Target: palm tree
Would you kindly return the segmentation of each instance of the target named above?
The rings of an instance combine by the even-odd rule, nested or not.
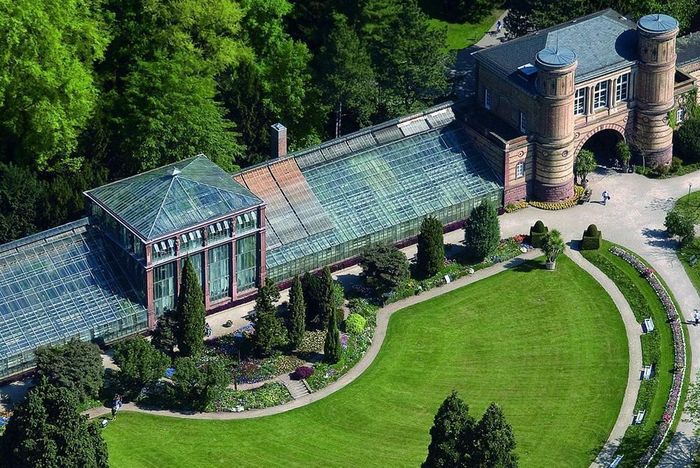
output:
[[[545,254],[547,258],[546,263],[546,268],[549,270],[555,270],[557,257],[563,253],[565,246],[564,242],[559,231],[554,229],[544,237],[542,245],[542,250]]]

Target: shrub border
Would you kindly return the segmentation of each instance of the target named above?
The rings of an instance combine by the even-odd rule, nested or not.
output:
[[[663,305],[669,320],[674,344],[674,355],[675,369],[670,393],[667,400],[662,422],[658,426],[656,434],[652,440],[646,454],[639,460],[644,467],[648,466],[659,450],[670,430],[678,410],[685,378],[686,365],[687,361],[685,337],[679,319],[679,315],[675,304],[665,287],[650,268],[634,254],[620,247],[612,246],[608,251],[624,260],[636,269],[648,282]]]

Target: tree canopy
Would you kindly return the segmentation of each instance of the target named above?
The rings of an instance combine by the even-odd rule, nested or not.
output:
[[[184,265],[178,298],[176,312],[178,347],[181,356],[199,356],[204,350],[205,314],[206,314],[202,289],[191,261],[188,257]]]
[[[443,241],[443,224],[436,218],[431,216],[423,219],[420,232],[418,236],[416,263],[416,270],[427,278],[436,274],[444,267],[445,257],[445,253]]]
[[[468,252],[471,257],[477,260],[481,260],[494,253],[498,245],[500,238],[500,226],[495,207],[491,203],[486,202],[472,209],[470,216],[465,223],[465,244]]]
[[[386,244],[375,244],[367,247],[363,253],[360,262],[363,271],[363,275],[369,286],[373,288],[380,294],[393,290],[410,276],[407,258],[399,249],[392,245]]]
[[[77,339],[73,339],[63,345],[39,347],[36,351],[37,375],[41,378],[45,378],[48,384],[67,389],[74,393],[80,402],[84,402],[90,399],[97,399],[103,384],[103,375],[104,371],[99,348],[94,344]]]
[[[428,455],[421,467],[426,468],[449,468],[461,466],[465,457],[461,444],[461,440],[470,436],[475,424],[474,418],[470,416],[468,406],[459,396],[455,390],[443,402],[435,415],[433,425],[430,430],[431,441],[428,450]]]
[[[285,331],[281,321],[276,315],[277,309],[276,302],[279,300],[280,296],[277,286],[270,278],[266,278],[264,285],[259,289],[254,311],[255,311],[254,325],[255,329],[254,340],[254,344],[257,352],[262,355],[269,355],[277,347],[284,344],[286,341]]]

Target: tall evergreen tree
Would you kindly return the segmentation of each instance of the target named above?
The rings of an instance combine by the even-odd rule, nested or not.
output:
[[[182,273],[182,277],[176,311],[178,342],[180,356],[198,356],[204,351],[205,311],[203,292],[191,260],[187,258]]]
[[[308,329],[324,329],[327,325],[321,318],[322,315],[321,304],[322,289],[321,278],[316,275],[306,272],[302,278],[302,286],[306,308],[306,324]]]
[[[380,118],[389,118],[415,111],[432,103],[437,99],[445,96],[449,89],[447,77],[445,71],[453,56],[444,50],[447,29],[435,27],[421,10],[416,0],[366,0],[362,5],[361,21],[362,29],[361,35],[368,45],[379,87]]]
[[[305,320],[306,312],[306,305],[304,301],[304,295],[301,281],[298,275],[294,278],[289,295],[289,311],[290,315],[289,320],[288,335],[291,347],[297,348],[301,343],[304,335],[306,322]]]
[[[99,432],[87,418],[78,412],[78,397],[72,390],[51,385],[43,376],[37,386],[28,393],[24,401],[17,406],[0,440],[0,466],[11,468],[18,467],[108,467],[106,446]]]
[[[350,130],[355,130],[370,123],[371,116],[376,113],[377,105],[376,79],[368,51],[349,22],[346,16],[336,13],[333,18],[333,26],[328,39],[328,43],[322,50],[319,58],[321,85],[324,89],[325,101],[334,103],[335,127],[334,137],[338,137],[345,132],[344,124]],[[344,116],[350,117],[350,123],[343,121]]]
[[[475,422],[469,414],[469,407],[459,396],[455,390],[444,400],[435,416],[433,425],[430,430],[431,442],[428,448],[428,455],[422,466],[424,468],[449,468],[464,466],[465,458],[461,450],[462,446],[459,440],[470,438]]]
[[[420,274],[429,277],[434,275],[439,272],[444,265],[445,257],[443,239],[443,224],[436,218],[431,216],[423,219],[420,232],[418,236],[417,251],[417,269]]]
[[[265,281],[264,285],[259,289],[255,307],[255,314],[254,325],[255,329],[254,340],[255,347],[258,353],[262,355],[268,355],[273,351],[275,347],[284,344],[285,340],[285,334],[281,320],[277,317],[276,312],[277,308],[275,304],[279,299],[280,295],[276,284],[268,277]]]
[[[104,369],[99,348],[94,344],[74,338],[67,343],[62,345],[39,347],[36,352],[37,372],[38,377],[45,377],[50,385],[66,388],[77,396],[80,402],[97,398],[102,387]]]
[[[340,335],[337,323],[334,316],[329,316],[328,323],[327,332],[324,343],[324,362],[331,364],[337,363],[340,359],[342,352],[342,348],[340,340]]]
[[[467,442],[470,454],[469,465],[478,468],[489,468],[494,467],[511,468],[518,467],[517,457],[515,453],[516,442],[510,425],[507,421],[500,407],[496,403],[491,403],[482,417],[474,428],[472,443]]]
[[[334,286],[335,282],[332,277],[331,270],[327,266],[323,268],[320,280],[320,303],[319,308],[320,318],[325,324],[332,316],[337,323],[338,305],[334,296]]]
[[[175,348],[178,344],[177,320],[175,315],[173,312],[167,311],[158,318],[155,329],[152,334],[151,342],[156,349],[162,352],[171,358],[175,358]]]
[[[476,260],[482,260],[496,251],[500,238],[500,226],[495,207],[489,202],[485,202],[471,210],[470,218],[465,222],[465,244],[469,255]]]

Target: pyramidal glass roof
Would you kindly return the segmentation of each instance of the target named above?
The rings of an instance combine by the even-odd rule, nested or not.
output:
[[[234,212],[260,205],[262,201],[245,187],[232,180],[232,177],[203,155],[190,158],[118,181],[86,192],[87,196],[96,202],[133,230],[145,241],[150,241],[197,224]]]

